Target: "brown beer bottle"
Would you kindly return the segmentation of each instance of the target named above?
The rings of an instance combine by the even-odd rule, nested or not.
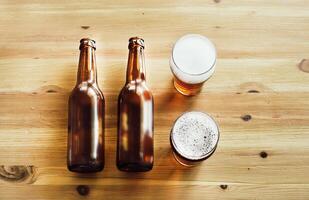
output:
[[[95,53],[96,48],[95,45],[95,41],[90,39],[82,39],[80,42],[80,55],[77,78],[77,82],[75,87],[72,91],[69,98],[68,121],[68,133],[67,166],[70,171],[77,172],[96,172],[101,171],[104,167],[104,125],[105,103],[104,97],[98,86],[97,81]]]
[[[118,102],[118,130],[116,163],[119,170],[126,171],[147,171],[152,170],[154,158],[153,135],[153,97],[146,85],[145,78],[144,53],[144,40],[137,37],[129,38],[129,53],[126,78],[126,83],[119,95]]]

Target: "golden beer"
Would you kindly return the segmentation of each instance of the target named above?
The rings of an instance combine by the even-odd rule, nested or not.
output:
[[[194,111],[192,112],[187,112],[180,116],[175,122],[171,131],[170,136],[170,141],[174,156],[177,161],[181,164],[185,166],[193,166],[200,163],[210,157],[216,150],[219,139],[219,129],[215,121],[208,114],[201,112]]]

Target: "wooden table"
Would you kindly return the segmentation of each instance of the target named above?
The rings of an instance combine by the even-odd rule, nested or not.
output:
[[[0,6],[0,184],[0,199],[114,199],[302,199],[309,199],[309,7],[309,0],[261,0],[257,1],[237,0],[199,0],[189,1],[165,0],[95,1],[91,2],[67,0],[43,1],[2,0]],[[81,37],[91,37],[97,41],[98,79],[106,100],[106,165],[103,173],[79,175],[69,172],[66,168],[67,111],[68,96],[75,83],[79,53],[78,48]],[[137,35],[143,37],[146,45],[147,83],[153,92],[155,100],[155,167],[150,173],[126,173],[118,171],[115,165],[117,96],[124,83],[128,50],[127,46],[128,38]],[[179,37],[188,33],[199,33],[207,36],[215,43],[218,53],[217,69],[214,76],[208,81],[199,95],[189,98],[178,94],[172,86],[172,77],[168,62],[173,44]],[[185,168],[176,163],[171,153],[168,137],[173,121],[182,113],[191,109],[210,113],[219,123],[221,136],[217,152],[199,167]]]

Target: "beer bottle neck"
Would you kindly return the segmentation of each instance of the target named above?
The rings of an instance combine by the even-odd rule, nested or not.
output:
[[[136,45],[129,45],[129,52],[127,70],[126,83],[128,83],[132,81],[145,81],[145,75],[144,56],[144,49],[142,46]]]
[[[93,83],[97,83],[96,63],[95,56],[95,48],[87,45],[82,46],[81,44],[80,49],[80,54],[78,71],[77,78],[77,84],[83,82]]]

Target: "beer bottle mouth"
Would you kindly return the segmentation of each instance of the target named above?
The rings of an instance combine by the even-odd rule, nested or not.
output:
[[[79,47],[80,51],[83,47],[87,47],[88,46],[93,48],[96,49],[96,44],[95,40],[88,38],[82,38],[80,41],[80,45]]]
[[[128,47],[129,49],[133,47],[134,46],[142,46],[140,47],[144,48],[144,39],[143,39],[139,37],[132,37],[129,39],[129,43]]]

